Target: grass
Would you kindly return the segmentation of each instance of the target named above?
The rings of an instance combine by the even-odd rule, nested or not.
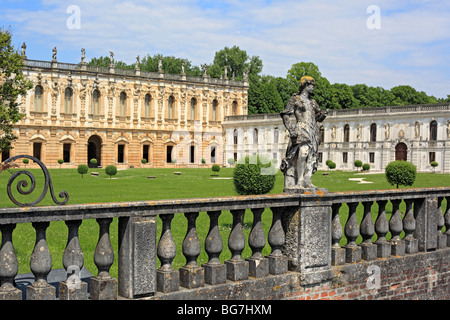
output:
[[[191,168],[153,169],[131,169],[119,171],[112,179],[106,175],[103,169],[89,169],[100,173],[97,177],[87,174],[82,178],[75,169],[50,169],[55,193],[65,190],[70,194],[69,204],[114,202],[203,197],[215,197],[236,195],[232,178],[233,168],[222,168],[217,176],[210,168],[189,169]],[[313,183],[318,186],[328,188],[330,192],[381,189],[391,189],[383,174],[366,174],[336,171],[319,171],[313,177]],[[35,232],[30,223],[17,225],[13,235],[14,246],[19,262],[19,273],[30,272],[29,261],[34,245]],[[98,239],[98,225],[95,220],[84,220],[79,230],[81,246],[85,256],[85,266],[96,276],[97,270],[93,261],[93,255]],[[67,240],[67,226],[62,222],[52,222],[47,230],[47,242],[52,258],[54,268],[62,268],[62,256]],[[172,222],[172,231],[177,247],[177,255],[173,264],[176,269],[186,263],[181,248],[187,227],[187,221],[183,214],[177,214]],[[428,187],[449,186],[450,174],[419,173],[413,187]],[[224,246],[220,260],[228,260],[231,256],[227,243],[232,224],[232,214],[228,211],[224,211],[219,218],[219,223]],[[197,230],[200,241],[203,245],[209,229],[209,218],[205,212],[201,212],[197,220]],[[118,249],[118,220],[114,219],[110,229],[111,239],[114,250]],[[247,241],[252,225],[252,213],[247,209],[244,219],[244,233]],[[262,224],[266,234],[271,226],[272,214],[267,208],[262,215]],[[271,193],[281,193],[283,189],[283,175],[278,171],[274,188]],[[35,198],[41,193],[43,178],[39,170],[29,170],[36,175],[37,184]],[[16,206],[8,199],[5,191],[0,199],[0,207],[12,207]],[[0,176],[0,190],[5,190],[9,172],[3,172]],[[341,208],[341,223],[345,224],[348,214],[348,207],[344,204]],[[114,263],[111,269],[112,276],[117,278],[117,250]],[[206,262],[208,258],[203,248],[198,260],[199,264]],[[347,179],[361,177],[372,184],[361,184]],[[55,205],[48,194],[40,205]],[[36,198],[30,199],[34,193],[24,198],[14,192],[21,201],[31,202]],[[247,245],[242,255],[244,259],[251,255],[251,250]],[[372,218],[377,219],[377,205],[372,206]],[[362,220],[362,204],[358,208],[358,221]],[[267,243],[262,253],[266,255],[270,253],[270,247]],[[158,239],[161,231],[161,222],[158,218]],[[388,203],[387,212],[389,216],[391,208]],[[174,175],[175,171],[181,172],[181,175]],[[147,179],[153,175],[156,179]],[[344,237],[342,244],[346,243]]]

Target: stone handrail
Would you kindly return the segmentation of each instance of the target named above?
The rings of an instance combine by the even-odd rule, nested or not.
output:
[[[13,246],[13,231],[17,223],[31,223],[36,231],[35,247],[30,258],[30,267],[36,281],[27,287],[26,299],[55,299],[55,288],[47,282],[47,277],[52,268],[50,255],[46,241],[46,229],[52,221],[65,221],[69,231],[69,238],[63,256],[63,264],[69,275],[71,270],[80,270],[84,262],[78,234],[78,229],[84,219],[96,219],[100,227],[99,238],[94,255],[94,262],[100,273],[90,279],[90,299],[116,299],[118,295],[124,298],[136,298],[176,292],[183,288],[199,288],[206,284],[218,285],[228,281],[237,281],[283,274],[289,271],[301,273],[304,284],[315,283],[324,279],[331,279],[331,266],[348,263],[437,249],[450,245],[450,210],[448,205],[444,216],[442,205],[444,200],[450,201],[450,188],[429,188],[423,189],[397,189],[393,190],[304,194],[286,194],[169,200],[14,208],[0,208],[0,229],[3,237],[0,252],[0,299],[21,299],[21,293],[13,283],[19,269]],[[187,221],[187,231],[182,246],[182,253],[186,259],[186,265],[176,270],[171,264],[177,253],[171,226],[174,214],[185,214]],[[87,299],[87,284],[71,276],[59,284],[59,299]],[[218,220],[222,212],[230,210],[233,217],[233,224],[227,243],[232,255],[228,261],[220,261],[219,256],[223,250],[223,242],[219,231]],[[253,254],[245,260],[242,255],[246,241],[242,228],[242,219],[247,208],[251,211],[254,219],[252,229],[247,240]],[[200,242],[196,229],[196,220],[199,212],[206,212],[210,219],[209,231],[204,243]],[[119,218],[119,247],[114,250],[110,240],[109,227],[113,218]],[[267,207],[272,211],[273,219],[269,232],[265,235],[261,222],[261,215]],[[114,261],[114,251],[118,251],[118,279],[111,278],[109,271]],[[196,261],[203,246],[208,255],[209,261],[199,267]],[[346,211],[339,210],[345,202],[349,208],[347,220],[343,229],[339,219]],[[387,219],[385,207],[388,201],[392,202],[393,210],[392,217]],[[157,215],[162,221],[161,237],[157,240],[156,223]],[[370,217],[371,207],[375,202],[378,206],[375,223]],[[267,256],[262,256],[262,249],[266,243],[266,237],[272,252]],[[403,220],[398,206],[402,200],[406,205],[406,212]],[[358,223],[357,205],[363,205],[363,219]],[[347,243],[341,247],[340,240],[345,235]],[[385,239],[389,231],[392,235],[391,241]],[[157,269],[157,257],[161,262],[161,267]],[[375,233],[378,239],[373,243],[372,238]],[[357,240],[360,235],[363,239],[360,245]],[[401,231],[405,231],[405,237],[400,237]],[[444,224],[447,231],[442,233]]]

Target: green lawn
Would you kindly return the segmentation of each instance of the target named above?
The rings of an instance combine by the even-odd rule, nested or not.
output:
[[[131,169],[119,171],[113,178],[109,178],[102,169],[89,170],[99,172],[98,178],[87,174],[82,178],[75,169],[49,169],[52,178],[55,194],[65,189],[70,195],[69,204],[150,200],[181,198],[212,197],[236,195],[232,179],[233,169],[222,167],[217,176],[208,168],[190,169],[186,168],[170,169]],[[380,189],[388,189],[393,188],[386,181],[384,174],[363,174],[354,172],[320,171],[313,176],[313,182],[316,186],[328,188],[330,192],[341,191]],[[19,262],[19,273],[29,272],[29,258],[34,246],[35,231],[30,224],[22,224],[17,226],[13,236],[14,245]],[[85,257],[85,265],[94,275],[98,274],[93,261],[93,254],[98,238],[98,224],[93,220],[84,220],[80,228],[80,241]],[[62,256],[67,240],[67,229],[64,222],[52,222],[47,232],[47,239],[53,262],[53,268],[62,268]],[[187,224],[184,215],[178,213],[172,222],[172,230],[177,246],[177,256],[174,262],[175,268],[184,265],[185,260],[181,250],[181,245],[185,235]],[[449,186],[450,174],[431,174],[419,173],[413,187],[426,187]],[[231,257],[227,244],[228,235],[231,230],[232,220],[231,212],[223,212],[219,220],[224,246],[224,251],[221,256],[222,261]],[[5,207],[16,206],[7,198],[6,185],[10,173],[6,171],[0,174],[0,190],[4,190],[0,198],[0,206]],[[209,228],[209,219],[206,213],[200,213],[197,223],[197,229],[200,240],[203,245]],[[111,236],[114,249],[117,250],[118,242],[117,236],[118,222],[115,218],[111,226]],[[262,217],[263,227],[267,235],[272,219],[271,212],[267,208]],[[281,193],[283,189],[283,175],[278,172],[274,189],[270,193]],[[244,232],[248,237],[252,222],[252,215],[248,210],[244,218]],[[42,178],[38,170],[29,170],[36,174],[37,184],[35,194],[36,199],[42,190]],[[344,224],[349,210],[344,204],[341,209],[341,220]],[[371,184],[359,184],[355,181],[349,181],[348,178],[363,178]],[[117,278],[117,254],[110,274]],[[206,262],[208,258],[206,253],[203,249],[198,264]],[[55,205],[48,195],[40,205]],[[247,246],[243,253],[244,258],[251,255],[251,249]],[[21,199],[28,202],[35,200],[31,195]],[[265,255],[271,252],[268,243],[263,251]],[[376,205],[372,208],[374,220],[376,216]],[[362,205],[357,211],[362,215]],[[181,175],[174,175],[175,171],[181,172]],[[160,233],[160,222],[158,218],[158,229]],[[147,179],[152,175],[157,179]]]

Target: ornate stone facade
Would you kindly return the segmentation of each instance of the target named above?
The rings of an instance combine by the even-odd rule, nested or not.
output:
[[[27,115],[16,126],[15,133],[18,138],[9,154],[2,154],[3,160],[10,156],[21,154],[34,155],[43,161],[47,167],[60,167],[58,159],[63,160],[62,168],[70,168],[87,163],[94,157],[100,166],[113,164],[121,168],[148,166],[159,167],[178,165],[197,166],[205,159],[206,163],[223,163],[222,122],[225,116],[247,114],[247,102],[248,80],[238,81],[211,78],[205,74],[201,77],[186,76],[183,72],[179,75],[165,74],[162,69],[157,73],[118,69],[112,65],[108,68],[87,66],[83,54],[80,64],[58,63],[54,52],[52,62],[31,60],[25,59],[24,73],[35,85],[25,97],[21,97],[21,112]],[[147,164],[142,164],[141,159],[146,159]]]
[[[398,106],[358,109],[331,110],[321,126],[321,143],[319,147],[319,170],[327,170],[326,160],[330,159],[337,164],[336,170],[355,171],[354,160],[360,160],[364,163],[369,163],[372,171],[383,171],[388,163],[397,159],[401,159],[409,161],[416,165],[418,171],[425,172],[441,172],[450,173],[450,103],[439,104]],[[265,114],[263,115],[247,115],[226,117],[222,125],[226,136],[225,157],[238,159],[245,154],[265,154],[278,160],[278,165],[284,156],[288,141],[288,137],[279,114]],[[430,165],[430,161],[436,161],[438,165],[434,170]]]

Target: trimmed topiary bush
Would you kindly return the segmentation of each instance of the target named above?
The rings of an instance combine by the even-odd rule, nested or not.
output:
[[[234,183],[237,193],[241,195],[260,194],[265,194],[269,192],[273,189],[275,181],[276,168],[273,166],[269,158],[257,156],[248,156],[242,159],[237,163],[233,173]]]
[[[328,161],[326,163],[329,169],[335,169],[336,167],[336,163],[330,160],[326,160]]]
[[[81,175],[83,179],[83,175],[88,173],[88,166],[83,164],[80,164],[77,169],[78,173],[81,174]]]
[[[415,180],[417,171],[415,166],[411,163],[406,161],[397,161],[389,162],[385,169],[385,175],[388,182],[392,185],[396,185],[397,189],[400,185],[407,186],[412,186]]]
[[[432,161],[430,164],[433,168],[433,172],[435,172],[435,168],[439,165],[438,164],[436,161]]]
[[[118,174],[117,173],[117,167],[113,165],[108,165],[105,169],[105,173],[110,176],[110,178],[114,175]]]
[[[141,158],[141,163],[143,164],[147,164],[147,159],[143,158],[142,160]]]
[[[362,167],[363,166],[363,162],[360,160],[355,160],[354,162],[354,166],[358,168],[358,169]]]
[[[230,165],[234,165],[235,163],[235,162],[234,158],[229,158],[227,161],[228,164]]]
[[[61,165],[65,162],[61,159],[58,159],[57,161],[60,166],[61,169]]]
[[[214,173],[218,173],[220,170],[220,166],[217,164],[213,164],[212,166],[212,170]]]
[[[369,171],[370,169],[370,164],[366,163],[365,162],[362,166],[363,171]]]

